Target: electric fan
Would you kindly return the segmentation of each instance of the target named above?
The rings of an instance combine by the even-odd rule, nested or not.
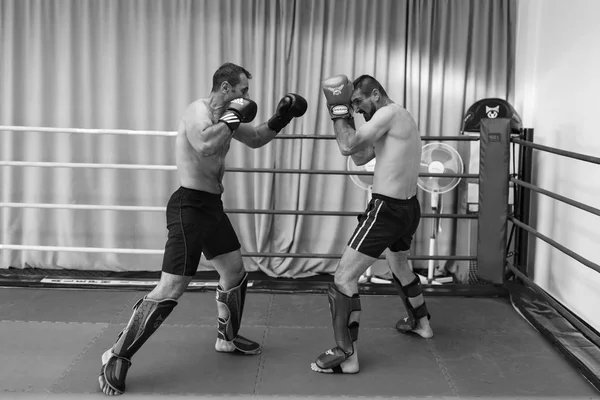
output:
[[[463,173],[463,162],[458,152],[452,147],[443,143],[431,143],[423,146],[422,151],[420,169],[419,173],[442,174],[459,174]],[[441,195],[450,191],[456,187],[460,181],[459,177],[442,176],[430,177],[419,176],[417,184],[422,189],[430,194],[431,198],[431,208],[433,213],[437,214],[441,213],[442,207]],[[441,231],[440,217],[436,217],[433,222],[429,245],[429,250],[430,256],[435,256],[437,233]],[[428,267],[427,282],[439,284],[448,279],[434,279],[434,260],[429,260]]]

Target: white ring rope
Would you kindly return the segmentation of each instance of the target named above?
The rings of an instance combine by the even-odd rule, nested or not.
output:
[[[71,252],[100,253],[136,254],[163,255],[165,250],[141,249],[113,248],[78,247],[45,246],[23,245],[0,244],[0,250],[22,250],[45,251],[52,251],[56,252],[60,251]]]
[[[98,134],[125,135],[148,136],[163,136],[172,137],[177,135],[177,131],[161,131],[139,130],[109,129],[94,129],[72,128],[59,128],[41,127],[19,126],[0,126],[0,131],[31,132],[41,132],[64,133],[75,133]]]
[[[15,161],[0,161],[0,166],[34,167],[72,168],[82,168],[105,169],[118,169],[141,170],[171,170],[175,171],[178,167],[169,165],[155,165],[133,164],[116,164],[94,163],[80,163],[58,162],[37,162]]]
[[[28,208],[51,209],[66,209],[89,210],[98,210],[121,211],[136,211],[159,212],[165,212],[167,207],[145,206],[129,206],[107,205],[94,205],[72,204],[63,204],[41,203],[24,203],[4,202],[0,202],[0,208],[6,207],[7,208]]]
[[[61,128],[22,126],[8,126],[0,125],[0,131],[23,132],[37,132],[91,134],[97,135],[101,134],[135,136],[154,136],[173,137],[177,135],[177,131],[155,131],[112,129],[95,129]],[[121,164],[50,162],[4,161],[0,161],[0,166],[29,167],[79,168],[110,169],[149,170],[165,170],[172,171],[176,170],[177,166],[165,165]],[[165,250],[143,249],[113,248],[81,247],[47,246],[0,244],[0,250],[21,250],[63,252],[101,253],[134,254],[163,255]],[[0,207],[29,208],[102,210],[125,211],[136,211],[165,212],[165,207],[117,206],[62,204],[22,203],[2,202]]]

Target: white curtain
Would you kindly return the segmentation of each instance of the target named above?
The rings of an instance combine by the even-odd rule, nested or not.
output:
[[[513,41],[515,0],[488,1],[362,0],[203,0],[0,0],[0,121],[2,125],[174,131],[185,105],[210,93],[212,73],[225,61],[237,62],[253,73],[249,94],[259,104],[258,123],[270,118],[280,97],[289,92],[299,93],[309,101],[308,113],[285,128],[282,134],[331,135],[333,131],[319,83],[330,75],[344,73],[353,78],[366,72],[380,80],[393,100],[405,106],[416,119],[423,135],[457,135],[465,108],[483,97],[510,97],[513,85]],[[165,206],[169,195],[179,186],[176,171],[72,168],[0,167],[0,186],[2,202],[159,206]],[[166,239],[165,213],[155,212],[25,209],[4,207],[1,211],[0,239],[3,244],[151,249],[162,249]],[[285,258],[286,253],[341,253],[356,223],[355,217],[230,214],[245,252],[276,252],[282,257],[245,258],[247,270],[261,270],[270,275],[300,277],[334,271],[337,259]],[[0,158],[6,161],[53,161],[58,162],[175,165],[173,137],[128,136],[1,131]],[[228,172],[225,177],[225,208],[302,210],[363,211],[367,193],[353,184],[347,175],[244,173]],[[346,161],[332,140],[284,139],[254,151],[234,142],[227,160],[227,167],[305,169],[346,169]],[[2,250],[0,267],[130,271],[159,271],[162,256],[115,254]],[[412,253],[426,254],[429,221],[423,220]],[[440,254],[455,253],[452,223],[441,238]],[[459,208],[456,194],[446,205],[447,213]],[[428,212],[428,196],[420,194],[424,212]],[[211,269],[204,259],[199,269]]]

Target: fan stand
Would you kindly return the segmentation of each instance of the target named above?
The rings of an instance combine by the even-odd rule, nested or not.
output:
[[[437,248],[436,244],[437,234],[440,230],[440,218],[436,216],[433,220],[429,244],[429,255],[433,257],[437,252]],[[444,277],[434,278],[435,260],[430,259],[428,263],[428,273],[425,281],[429,284],[440,284],[452,282],[453,278],[451,277]],[[441,195],[438,191],[434,190],[431,193],[431,208],[433,213],[437,214],[441,213]],[[420,277],[423,283],[423,277]]]

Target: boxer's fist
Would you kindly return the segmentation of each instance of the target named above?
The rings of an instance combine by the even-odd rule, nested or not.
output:
[[[288,93],[278,103],[275,114],[268,120],[268,127],[278,133],[282,129],[295,117],[301,117],[307,111],[307,101],[300,95],[292,93]]]
[[[224,114],[218,121],[225,122],[232,131],[238,128],[241,123],[247,123],[252,121],[255,117],[257,113],[257,105],[253,100],[242,98],[236,98],[229,103]]]
[[[322,84],[323,91],[327,101],[327,104],[331,119],[346,118],[351,118],[350,107],[351,101],[351,97],[353,90],[353,85],[346,75],[341,74],[324,80]]]

